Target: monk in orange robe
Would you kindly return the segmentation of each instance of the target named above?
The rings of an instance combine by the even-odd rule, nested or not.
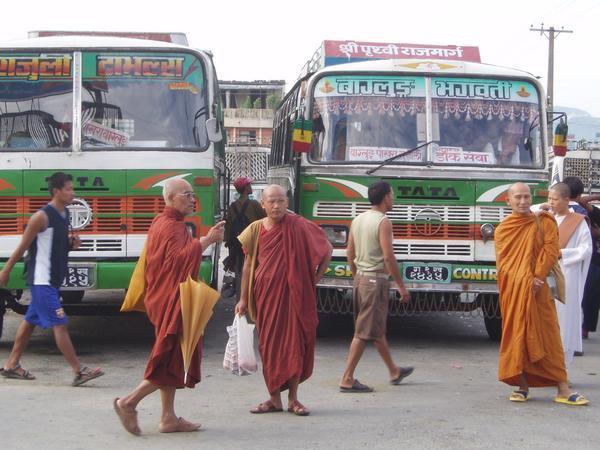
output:
[[[174,401],[176,389],[186,387],[193,388],[200,380],[201,339],[191,362],[186,381],[184,384],[184,371],[180,340],[183,331],[179,295],[179,284],[183,282],[191,275],[193,279],[197,278],[203,250],[223,238],[224,221],[211,228],[206,236],[199,239],[193,239],[184,221],[184,217],[193,212],[195,204],[195,195],[190,184],[181,178],[166,182],[163,191],[166,206],[163,212],[154,219],[147,236],[145,263],[145,291],[144,304],[149,319],[154,326],[156,339],[144,375],[144,380],[128,396],[114,399],[113,406],[126,430],[135,435],[141,434],[137,421],[136,405],[146,396],[157,390],[161,390],[162,412],[159,427],[160,432],[185,432],[198,430],[200,425],[176,416],[174,409]]]
[[[251,319],[255,321],[259,340],[259,350],[263,366],[263,374],[270,398],[250,411],[257,414],[282,411],[281,391],[288,389],[288,411],[300,416],[307,416],[310,412],[297,398],[298,385],[310,377],[313,370],[318,319],[316,305],[315,286],[327,269],[331,257],[332,247],[322,229],[312,222],[287,211],[288,201],[285,189],[274,184],[262,192],[262,205],[268,217],[252,223],[238,237],[246,254],[242,275],[242,282],[240,299],[235,309],[236,314],[244,314],[248,311]]]
[[[495,232],[496,253],[502,322],[502,336],[499,361],[499,380],[509,385],[520,387],[509,396],[510,401],[523,402],[529,400],[529,388],[554,386],[558,388],[555,402],[572,405],[583,405],[588,403],[587,399],[569,389],[556,310],[552,296],[546,280],[551,269],[558,259],[560,254],[557,223],[550,214],[543,212],[536,217],[531,211],[531,195],[529,187],[523,183],[516,183],[508,189],[508,202],[512,209],[512,214],[502,221]]]

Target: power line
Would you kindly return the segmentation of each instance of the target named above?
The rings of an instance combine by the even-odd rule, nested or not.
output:
[[[533,25],[530,26],[530,31],[535,31],[547,37],[549,41],[548,64],[547,95],[547,108],[550,117],[552,117],[553,109],[553,95],[554,73],[554,40],[562,33],[573,33],[573,30],[565,30],[564,27],[557,29],[553,26],[545,28],[543,22],[540,28],[533,28]],[[552,124],[549,120],[548,127],[548,136],[549,142],[552,142]]]

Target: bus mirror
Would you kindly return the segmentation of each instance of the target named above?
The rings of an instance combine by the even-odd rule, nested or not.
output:
[[[207,135],[210,141],[214,143],[221,142],[223,138],[222,132],[219,126],[219,121],[215,118],[209,118],[206,122]]]
[[[424,113],[417,113],[417,141],[422,142],[427,141],[426,124],[426,114]]]

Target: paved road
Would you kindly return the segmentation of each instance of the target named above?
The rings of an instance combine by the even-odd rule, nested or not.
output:
[[[254,416],[247,411],[266,396],[260,373],[242,378],[226,373],[221,366],[226,339],[225,326],[232,320],[232,301],[221,301],[206,332],[203,362],[203,382],[194,390],[178,391],[177,412],[184,417],[202,422],[204,431],[185,435],[163,435],[158,432],[160,396],[153,395],[140,404],[139,411],[143,436],[136,438],[123,431],[112,410],[111,400],[133,388],[142,376],[152,340],[152,330],[144,316],[93,317],[72,317],[70,327],[76,347],[84,363],[103,366],[108,375],[80,388],[70,388],[71,374],[47,331],[37,332],[22,363],[39,378],[31,382],[0,379],[0,446],[7,449],[36,448],[67,449],[242,448],[246,449],[321,448],[333,449],[406,447],[435,449],[446,448],[598,448],[600,440],[599,418],[600,392],[600,338],[593,336],[586,344],[584,357],[576,359],[570,377],[576,388],[593,400],[592,407],[576,408],[553,404],[553,389],[535,389],[533,400],[526,404],[511,404],[507,399],[510,389],[496,381],[497,345],[488,340],[481,319],[442,315],[399,319],[392,322],[390,340],[394,355],[401,364],[417,366],[415,373],[400,386],[389,386],[383,364],[372,347],[367,350],[357,372],[359,379],[374,386],[377,391],[371,394],[340,394],[336,386],[343,367],[351,332],[346,323],[339,323],[329,337],[318,339],[315,375],[301,387],[301,399],[312,411],[312,416],[301,418],[285,413]],[[8,312],[0,345],[0,360],[6,359],[20,317]]]

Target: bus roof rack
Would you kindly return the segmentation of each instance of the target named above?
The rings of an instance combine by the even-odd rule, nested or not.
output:
[[[32,31],[28,32],[28,38],[30,38],[64,36],[85,36],[108,37],[120,37],[134,39],[150,40],[176,44],[180,45],[189,46],[185,33],[175,32],[115,32],[93,31],[60,31],[40,30],[38,31]]]

